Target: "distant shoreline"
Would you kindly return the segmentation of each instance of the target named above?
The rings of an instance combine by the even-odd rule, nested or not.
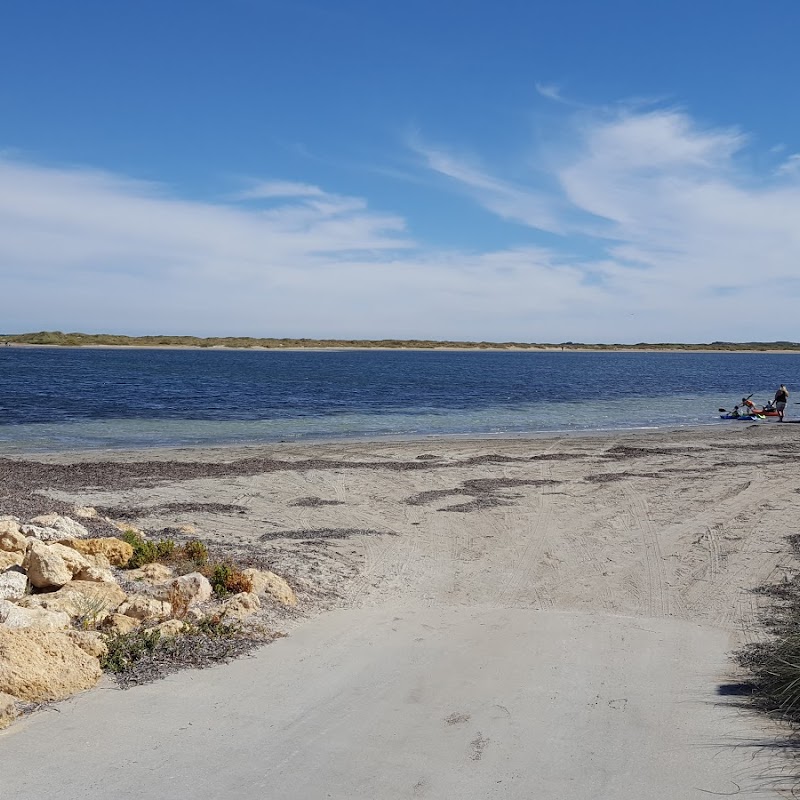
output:
[[[773,354],[800,354],[800,344],[795,348],[743,347],[716,347],[697,345],[653,346],[617,345],[561,346],[534,345],[528,346],[491,346],[475,345],[453,346],[415,346],[345,345],[273,346],[253,345],[249,346],[169,344],[129,344],[73,343],[68,344],[17,342],[3,342],[2,347],[21,349],[43,348],[48,349],[142,350],[176,350],[256,352],[320,352],[363,351],[459,352],[568,353],[663,353],[667,354],[686,353],[714,353],[725,354],[748,353]]]

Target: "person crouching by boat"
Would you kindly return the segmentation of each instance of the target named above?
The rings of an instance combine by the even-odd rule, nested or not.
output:
[[[747,398],[742,398],[742,410],[747,414],[754,415],[757,413],[755,404],[751,400]]]
[[[779,389],[776,391],[774,399],[776,409],[778,412],[779,422],[784,422],[784,412],[788,400],[789,392],[785,385],[781,384]]]

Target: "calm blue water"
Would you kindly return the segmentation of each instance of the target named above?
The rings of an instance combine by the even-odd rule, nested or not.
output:
[[[433,352],[397,351],[245,351],[0,348],[0,454],[86,448],[119,448],[265,442],[352,437],[518,434],[552,431],[579,431],[720,424],[716,410],[720,405],[728,408],[752,391],[757,402],[768,399],[782,381],[800,397],[800,354]]]

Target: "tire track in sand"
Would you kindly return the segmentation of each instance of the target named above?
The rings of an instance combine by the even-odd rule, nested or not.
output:
[[[552,597],[540,591],[533,579],[534,573],[541,563],[547,534],[552,513],[552,503],[545,492],[546,486],[538,486],[533,520],[526,533],[523,546],[516,556],[513,570],[494,603],[496,607],[506,607],[513,604],[515,599],[524,590],[533,596],[535,606],[539,609],[547,609],[555,606]],[[539,478],[546,480],[553,479],[550,461],[539,461]],[[559,439],[544,451],[549,452],[559,444]],[[512,535],[517,530],[512,527],[508,530]]]
[[[646,500],[638,490],[625,481],[621,486],[621,491],[628,507],[631,519],[631,528],[638,533],[642,548],[645,577],[645,608],[648,616],[655,617],[670,615],[672,603],[667,583],[665,565],[658,534],[653,523]]]

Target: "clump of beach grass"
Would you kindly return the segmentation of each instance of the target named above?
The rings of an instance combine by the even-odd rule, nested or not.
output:
[[[800,575],[794,575],[777,584],[759,587],[754,591],[771,598],[772,602],[762,619],[769,635],[766,640],[746,645],[736,655],[736,661],[749,672],[750,702],[758,708],[789,723],[797,735],[800,735]],[[800,534],[788,537],[796,556],[800,554]]]

